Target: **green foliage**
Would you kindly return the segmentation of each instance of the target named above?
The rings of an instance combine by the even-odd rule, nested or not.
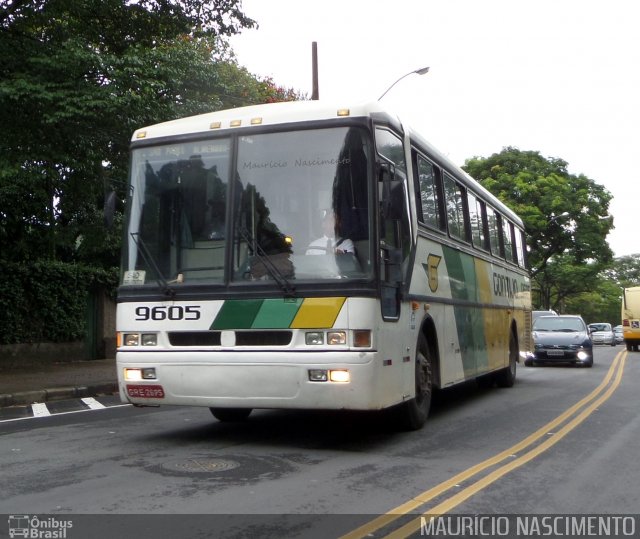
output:
[[[140,0],[0,0],[0,134],[0,260],[29,262],[46,258],[111,267],[118,264],[119,228],[110,231],[100,226],[104,193],[115,186],[124,201],[131,133],[138,127],[210,110],[275,100],[291,100],[299,97],[295,92],[276,87],[272,81],[257,79],[236,65],[225,38],[256,24],[242,13],[240,0]]]
[[[611,266],[613,254],[605,238],[613,226],[613,220],[608,211],[611,195],[605,188],[583,175],[568,174],[566,161],[555,158],[544,158],[536,151],[523,151],[508,147],[488,158],[477,157],[467,160],[463,168],[484,186],[516,211],[523,220],[527,234],[528,254],[534,290],[534,307],[559,309],[565,299],[593,289],[601,272]]]
[[[82,339],[85,335],[86,305],[88,294],[97,289],[114,290],[117,283],[118,273],[114,270],[110,271],[79,265],[56,262],[39,261],[29,266],[15,263],[0,262],[0,310],[3,314],[0,318],[0,344],[51,342],[64,342]]]
[[[640,254],[630,255],[616,258],[612,267],[604,272],[604,277],[615,283],[618,289],[640,286]]]

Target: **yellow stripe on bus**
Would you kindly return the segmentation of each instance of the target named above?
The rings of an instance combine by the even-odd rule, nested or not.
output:
[[[323,298],[305,298],[289,328],[332,328],[337,317],[346,299],[345,297],[327,297]]]

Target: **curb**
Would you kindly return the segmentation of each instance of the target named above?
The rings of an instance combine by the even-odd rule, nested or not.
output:
[[[73,386],[18,392],[10,394],[0,394],[0,408],[8,407],[12,406],[32,404],[38,402],[45,402],[73,398],[91,397],[93,396],[114,394],[118,393],[118,385],[115,381],[84,386]]]

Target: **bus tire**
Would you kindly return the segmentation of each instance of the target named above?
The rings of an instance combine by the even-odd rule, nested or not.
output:
[[[246,420],[252,412],[252,408],[210,408],[212,415],[221,422],[241,422]]]
[[[433,364],[431,356],[431,351],[425,337],[421,334],[418,341],[415,364],[415,396],[410,400],[398,406],[400,427],[404,430],[419,430],[425,423],[429,414],[433,389]]]
[[[510,334],[509,345],[509,366],[499,371],[496,375],[496,382],[499,387],[508,388],[514,385],[516,377],[516,369],[518,354],[518,344],[513,330]]]

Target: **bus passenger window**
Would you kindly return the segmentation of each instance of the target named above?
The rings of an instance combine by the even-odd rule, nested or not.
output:
[[[519,266],[525,268],[527,266],[525,249],[524,244],[524,240],[523,236],[524,234],[522,230],[516,227],[515,230],[515,241],[517,261]]]
[[[503,218],[502,222],[503,224],[503,237],[505,256],[507,261],[514,262],[513,236],[512,230],[514,226],[509,221]]]
[[[462,192],[461,188],[453,178],[445,174],[444,179],[444,187],[447,217],[447,221],[449,232],[451,236],[459,239],[466,240],[464,217],[464,209]]]
[[[489,241],[491,252],[496,256],[500,256],[501,254],[499,236],[499,229],[497,216],[495,212],[491,207],[487,206],[486,209],[488,229],[489,231]]]
[[[433,164],[418,156],[418,170],[420,194],[421,212],[419,212],[419,218],[425,224],[440,229],[444,229],[440,214],[440,198],[437,187],[437,169]]]
[[[472,242],[474,246],[483,249],[487,249],[482,214],[482,202],[475,197],[470,191],[467,195],[472,238]]]

